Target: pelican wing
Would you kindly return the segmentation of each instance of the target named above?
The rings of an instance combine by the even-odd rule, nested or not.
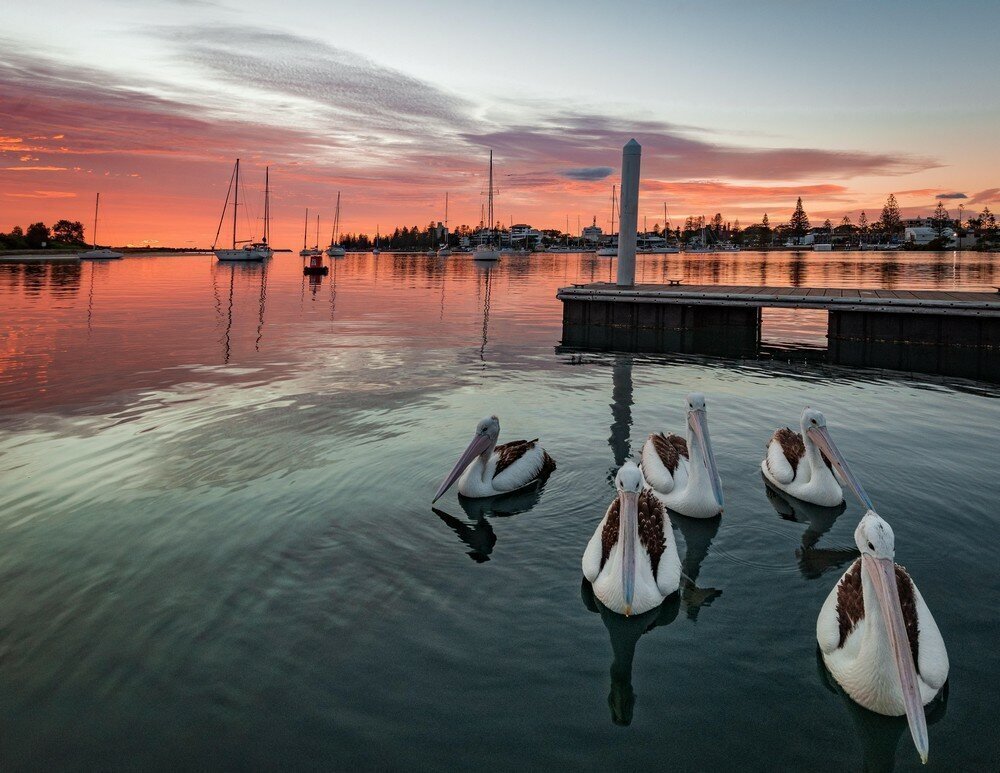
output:
[[[639,496],[639,508],[638,525],[640,541],[649,556],[652,572],[658,588],[664,596],[671,594],[679,588],[680,572],[680,563],[673,534],[668,516],[662,503],[648,488]]]
[[[823,653],[829,655],[844,644],[848,636],[864,615],[863,593],[861,579],[861,560],[857,558],[839,580],[826,599],[817,620],[817,641]]]
[[[686,441],[678,435],[650,434],[642,450],[640,465],[644,478],[650,486],[660,493],[670,493],[676,484],[675,477],[682,460],[688,460],[688,453]]]
[[[897,587],[898,588],[908,635],[911,639],[911,649],[915,650],[914,661],[920,676],[927,685],[936,690],[940,689],[945,683],[949,670],[949,663],[944,641],[931,613],[918,589],[903,567],[896,565]],[[908,584],[911,593],[906,593],[904,588]]]
[[[619,520],[619,501],[616,496],[588,543],[583,556],[582,565],[583,575],[592,583],[596,581],[614,545],[617,541]]]
[[[768,445],[765,463],[769,471],[777,482],[786,485],[792,482],[796,475],[798,466],[805,454],[805,447],[800,434],[795,432],[789,428],[783,428],[776,431]]]
[[[493,480],[494,488],[500,491],[512,491],[523,487],[537,480],[543,483],[556,467],[554,460],[540,447],[536,439],[531,441],[519,440],[496,446],[494,453],[497,459]]]

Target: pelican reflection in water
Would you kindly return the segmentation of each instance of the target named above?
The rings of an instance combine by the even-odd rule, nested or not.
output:
[[[611,681],[608,703],[614,725],[628,726],[632,722],[636,695],[632,683],[632,671],[636,645],[642,635],[658,627],[667,626],[676,619],[680,605],[678,593],[673,593],[658,606],[642,614],[625,617],[610,610],[595,597],[591,583],[584,578],[581,587],[582,600],[587,609],[600,615],[610,637],[613,659],[610,671]]]
[[[816,579],[826,572],[840,568],[857,558],[861,554],[854,548],[821,548],[815,547],[820,539],[831,529],[838,518],[848,508],[845,501],[834,507],[825,507],[800,500],[776,489],[769,483],[766,477],[762,475],[765,485],[765,491],[768,501],[782,519],[808,525],[802,536],[801,547],[796,550],[800,572],[807,579]]]
[[[431,509],[459,538],[470,549],[467,554],[475,563],[485,563],[489,560],[497,541],[497,537],[488,518],[504,518],[530,511],[540,499],[543,488],[537,487],[501,496],[475,499],[464,497],[457,498],[468,520],[463,520],[437,508]]]

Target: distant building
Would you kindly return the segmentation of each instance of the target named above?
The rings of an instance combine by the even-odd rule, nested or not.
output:
[[[939,234],[937,228],[924,225],[906,227],[904,231],[904,242],[911,243],[917,245],[925,245],[938,238]],[[941,236],[946,239],[950,245],[955,241],[955,232],[951,227],[946,227],[941,231]]]
[[[582,234],[583,238],[586,243],[597,244],[603,239],[603,233],[602,228],[596,225],[596,218],[594,218],[593,224],[582,229]]]
[[[510,230],[511,242],[536,242],[541,239],[542,235],[540,231],[527,224],[513,224]]]

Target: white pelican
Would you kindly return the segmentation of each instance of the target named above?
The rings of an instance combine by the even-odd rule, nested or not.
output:
[[[874,506],[833,441],[827,429],[825,417],[817,410],[806,408],[801,415],[801,435],[786,427],[776,430],[768,444],[765,458],[761,464],[763,474],[777,489],[805,502],[826,507],[834,507],[844,501],[840,480],[848,484],[867,509],[874,510]]]
[[[923,706],[936,696],[947,679],[949,665],[945,646],[938,628],[920,593],[903,567],[894,563],[894,539],[891,527],[870,509],[861,520],[855,532],[856,543],[862,554],[843,575],[824,603],[817,621],[817,640],[825,663],[831,674],[855,702],[874,712],[891,716],[906,715],[914,742],[922,760],[926,762],[929,743]]]
[[[445,479],[437,491],[432,502],[436,502],[459,479],[459,494],[466,497],[477,498],[496,496],[517,491],[535,483],[544,482],[556,467],[554,460],[538,445],[537,439],[531,441],[519,440],[500,445],[495,444],[501,428],[497,416],[491,416],[481,420],[477,426],[475,435],[453,469]]]
[[[687,398],[686,440],[674,434],[651,434],[642,448],[641,468],[645,478],[660,501],[673,511],[692,518],[710,518],[720,514],[724,506],[723,491],[709,435],[704,395],[692,392]]]
[[[668,515],[660,502],[645,485],[641,472],[634,462],[628,461],[620,468],[615,481],[617,494],[590,540],[582,559],[583,574],[592,584],[595,596],[611,611],[628,616],[633,614],[640,615],[658,606],[679,588],[681,567]]]

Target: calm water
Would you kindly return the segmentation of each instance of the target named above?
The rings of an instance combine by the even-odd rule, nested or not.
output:
[[[226,266],[205,255],[136,258],[77,266],[0,264],[0,713],[0,763],[5,768],[470,768],[840,770],[920,767],[904,722],[860,712],[828,685],[815,657],[814,621],[824,598],[853,555],[852,532],[861,512],[853,501],[839,518],[808,517],[767,496],[757,467],[768,435],[810,403],[825,410],[833,433],[897,534],[897,557],[913,574],[944,633],[952,663],[948,700],[932,715],[930,769],[998,769],[996,702],[1000,664],[996,549],[1000,386],[837,369],[788,359],[762,362],[558,352],[561,313],[556,286],[609,276],[610,261],[576,254],[512,257],[489,269],[462,258],[348,256],[315,284],[302,278],[300,258],[282,253],[266,265]],[[626,621],[600,611],[581,582],[581,552],[612,496],[610,476],[651,430],[682,428],[683,396],[704,390],[728,505],[720,522],[674,521],[691,586],[653,615]],[[988,289],[1000,279],[995,257],[982,254],[801,254],[641,257],[640,280],[684,277],[692,282]],[[540,437],[560,466],[542,492],[514,501],[463,509],[452,491],[433,512],[428,501],[483,414],[498,413],[504,439]],[[775,338],[822,344],[822,318],[782,311],[767,322]]]

